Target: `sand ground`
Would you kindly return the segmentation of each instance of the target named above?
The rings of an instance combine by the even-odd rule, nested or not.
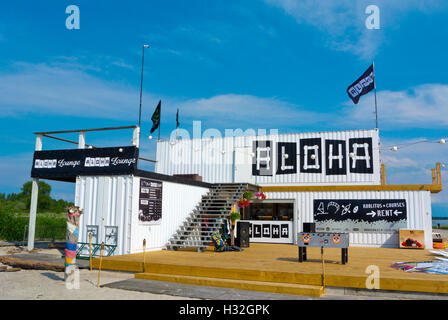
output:
[[[15,272],[0,272],[0,300],[85,300],[166,300],[191,299],[186,297],[181,297],[143,292],[128,291],[117,289],[97,287],[98,275],[97,270],[91,271],[82,268],[79,272],[79,289],[73,288],[71,289],[67,288],[64,278],[64,273],[44,270],[22,270]],[[130,273],[103,271],[101,273],[100,285],[102,285],[113,282],[134,278],[134,274]],[[16,253],[23,253],[27,252],[19,247],[0,247],[0,255],[8,255]],[[40,252],[60,256],[60,252],[55,249],[36,249]]]

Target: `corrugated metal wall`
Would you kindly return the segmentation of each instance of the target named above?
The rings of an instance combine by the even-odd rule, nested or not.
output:
[[[163,182],[162,201],[162,222],[158,225],[148,225],[138,221],[138,209],[140,177],[128,176],[82,176],[77,178],[76,186],[75,205],[80,206],[84,211],[80,221],[80,227],[79,242],[88,242],[87,225],[98,225],[98,243],[105,241],[105,226],[118,226],[118,242],[115,254],[124,254],[142,251],[144,238],[147,243],[147,250],[155,250],[163,248],[168,240],[200,201],[202,196],[208,192],[208,188],[168,182]]]
[[[425,230],[425,243],[428,248],[432,248],[432,224],[431,199],[429,191],[348,191],[344,192],[266,192],[267,199],[271,200],[275,199],[292,200],[295,202],[294,222],[295,220],[294,241],[297,244],[297,233],[302,231],[302,223],[307,222],[314,222],[313,213],[313,203],[314,199],[325,199],[329,200],[348,199],[405,199],[407,204],[407,228],[412,229],[420,229]],[[395,233],[372,233],[361,232],[357,233],[350,233],[350,246],[398,247],[398,235]]]
[[[75,205],[80,206],[84,211],[80,221],[80,227],[79,242],[89,242],[86,225],[98,225],[98,243],[105,241],[105,226],[118,226],[118,239],[116,254],[123,254],[129,252],[131,235],[130,231],[133,200],[133,176],[82,176],[77,178],[76,187]]]
[[[307,185],[330,184],[336,185],[347,184],[381,184],[380,171],[379,139],[378,130],[358,130],[356,131],[321,132],[255,136],[226,137],[222,138],[187,139],[175,141],[158,141],[157,146],[157,172],[170,175],[175,174],[198,174],[202,176],[203,181],[211,183],[234,183],[234,153],[236,148],[252,148],[254,140],[273,140],[274,155],[272,159],[274,168],[277,167],[276,142],[298,142],[302,139],[313,138],[321,138],[321,145],[323,150],[325,140],[347,140],[353,138],[372,138],[374,174],[349,173],[349,156],[346,157],[347,175],[325,175],[325,162],[322,158],[322,173],[300,173],[299,168],[297,174],[287,174],[277,175],[274,170],[273,176],[256,176],[253,181],[246,181],[262,185]]]
[[[138,220],[138,199],[140,182],[138,177],[134,177],[134,193],[136,196],[132,218],[132,229],[131,252],[141,252],[143,249],[143,239],[146,239],[147,246],[148,250],[155,250],[162,249],[166,244],[169,239],[176,231],[186,218],[200,202],[202,196],[210,190],[207,188],[169,182],[163,182],[162,191],[162,216],[161,223],[157,225],[150,225],[143,223]]]

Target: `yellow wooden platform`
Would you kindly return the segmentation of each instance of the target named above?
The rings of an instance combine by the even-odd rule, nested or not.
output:
[[[136,277],[148,279],[244,289],[319,296],[324,292],[321,288],[322,280],[321,276],[322,266],[320,256],[320,248],[308,248],[308,260],[301,263],[297,262],[298,250],[296,245],[251,243],[249,247],[240,252],[214,252],[212,248],[201,253],[191,250],[150,252],[146,254],[146,263],[143,268],[143,253],[103,258],[102,269],[137,272]],[[441,293],[448,294],[448,275],[411,273],[389,268],[394,262],[417,261],[430,261],[435,260],[434,256],[427,250],[349,247],[349,263],[342,266],[340,249],[325,249],[325,285],[331,287],[366,288],[366,280],[370,273],[366,273],[366,268],[371,265],[379,266],[380,274],[379,289],[403,291]],[[99,259],[93,259],[93,267],[98,268]]]

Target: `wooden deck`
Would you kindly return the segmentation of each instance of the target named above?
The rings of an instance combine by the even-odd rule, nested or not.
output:
[[[249,247],[240,252],[214,252],[212,248],[201,253],[186,250],[180,251],[159,251],[147,253],[145,268],[143,268],[143,253],[109,257],[102,259],[102,269],[127,271],[150,274],[157,274],[165,276],[176,275],[176,282],[181,282],[178,277],[203,277],[249,281],[256,281],[319,286],[322,282],[321,278],[322,266],[320,256],[320,248],[307,248],[308,260],[301,263],[297,262],[298,250],[296,245],[251,243]],[[390,290],[441,293],[448,293],[448,275],[443,275],[416,273],[411,273],[391,268],[390,265],[396,262],[416,261],[431,261],[436,260],[428,250],[349,247],[349,263],[342,266],[340,249],[325,249],[325,268],[326,274],[325,285],[333,287],[366,288],[366,280],[370,273],[366,273],[366,268],[371,265],[379,266],[380,274],[380,290]],[[99,259],[94,259],[93,264],[96,269],[99,264]],[[136,277],[146,278],[141,275]]]

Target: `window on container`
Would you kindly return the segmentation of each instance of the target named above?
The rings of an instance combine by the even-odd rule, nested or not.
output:
[[[248,213],[246,216],[248,220],[268,220],[293,221],[293,203],[261,203],[253,202],[250,207],[246,209]]]

